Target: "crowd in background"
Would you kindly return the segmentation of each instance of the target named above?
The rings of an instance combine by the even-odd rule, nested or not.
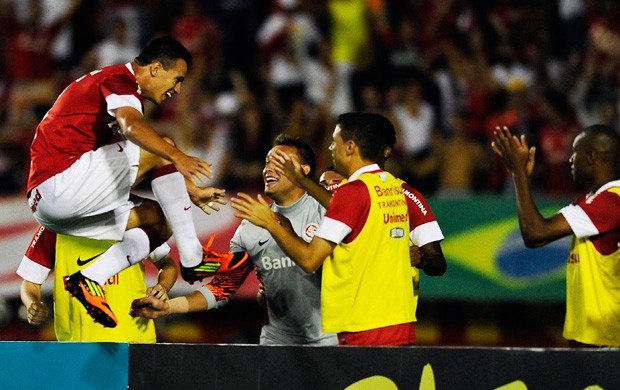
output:
[[[524,133],[537,148],[537,165],[533,188],[547,195],[572,195],[575,191],[568,166],[573,137],[584,126],[601,122],[620,129],[619,61],[620,57],[620,3],[612,0],[81,0],[0,0],[0,111],[0,194],[22,194],[29,165],[29,146],[38,123],[65,85],[84,74],[107,65],[131,61],[150,38],[166,33],[180,40],[194,56],[194,66],[179,96],[157,107],[148,103],[144,111],[159,132],[171,136],[183,150],[213,163],[215,176],[212,184],[228,189],[259,188],[264,156],[274,135],[283,132],[305,138],[317,151],[319,170],[331,163],[328,148],[336,115],[349,111],[381,112],[392,120],[398,131],[397,147],[388,168],[428,196],[451,196],[481,192],[500,193],[507,190],[506,172],[489,147],[494,127],[506,125],[518,133]]]

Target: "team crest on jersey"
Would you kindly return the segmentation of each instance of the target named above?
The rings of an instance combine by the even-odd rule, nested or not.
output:
[[[310,240],[313,238],[318,227],[318,224],[316,223],[311,223],[307,225],[304,230],[304,237]]]

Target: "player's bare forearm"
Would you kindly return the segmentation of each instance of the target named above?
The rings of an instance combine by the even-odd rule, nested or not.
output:
[[[272,235],[282,250],[301,268],[307,272],[313,272],[320,267],[320,263],[316,265],[317,261],[312,259],[312,255],[309,244],[296,235],[290,232],[279,224],[271,224],[267,229]]]
[[[118,122],[123,136],[149,152],[173,163],[177,169],[182,175],[196,184],[205,183],[207,179],[212,177],[211,165],[198,158],[189,156],[178,149],[172,142],[168,142],[163,138],[149,125],[144,121],[141,113],[135,109],[130,107],[121,107],[115,110],[115,116]]]
[[[325,249],[326,245],[315,244],[316,238],[309,244],[296,235],[287,220],[273,212],[262,196],[258,195],[256,199],[244,193],[238,193],[236,197],[231,198],[231,205],[238,211],[235,216],[245,219],[257,226],[261,227],[269,231],[283,251],[287,254],[306,272],[313,272],[320,267],[325,258],[331,253]]]
[[[183,297],[178,298],[184,298],[184,300],[179,299],[179,301],[173,305],[173,312],[178,313],[183,313],[204,311],[209,309],[207,300],[205,298],[199,291],[194,291],[189,294]]]
[[[570,228],[563,217],[554,217],[546,219],[542,216],[533,199],[530,180],[534,169],[536,148],[529,146],[524,135],[517,137],[506,126],[496,128],[492,145],[493,151],[499,156],[511,175],[515,188],[518,218],[520,229],[526,247],[539,247],[570,233]]]
[[[187,296],[178,297],[168,300],[162,300],[153,296],[135,299],[131,304],[130,315],[133,317],[140,317],[152,319],[161,318],[171,314],[175,314],[188,313],[190,305]]]
[[[543,246],[558,239],[566,236],[572,234],[572,229],[562,214],[556,214],[546,219],[540,212],[534,201],[528,176],[523,174],[515,174],[513,177],[515,188],[519,226],[524,243],[526,247],[533,248]]]
[[[172,162],[176,159],[180,158],[183,153],[172,144],[166,141],[149,125],[143,119],[142,114],[133,108],[129,107],[120,107],[115,112],[123,137],[131,141],[147,151]]]
[[[27,319],[30,325],[40,325],[46,318],[48,314],[48,310],[46,304],[41,299],[41,285],[24,280],[21,285],[20,294],[22,302],[27,310]]]
[[[311,196],[320,203],[323,207],[327,209],[330,201],[332,197],[332,193],[326,189],[318,183],[310,178],[306,178],[300,182],[302,185],[301,187]]]
[[[540,243],[536,238],[537,228],[544,223],[544,219],[535,203],[533,199],[529,177],[526,176],[524,172],[515,172],[512,176],[515,188],[516,202],[519,225],[522,237],[524,242],[527,247],[535,247],[546,244],[546,242]]]
[[[174,261],[168,254],[164,259],[157,263],[159,269],[158,276],[158,284],[162,286],[166,290],[166,294],[171,290],[175,283],[177,279],[178,275],[178,270]]]
[[[20,295],[22,302],[24,306],[28,307],[34,302],[41,301],[41,285],[23,279],[20,291]]]
[[[305,175],[301,165],[294,155],[287,154],[282,151],[276,150],[273,155],[274,163],[276,170],[279,174],[285,175],[292,182],[297,186],[303,189],[311,196],[317,200],[323,207],[327,208],[332,195],[331,193],[318,183]]]
[[[269,231],[283,251],[301,268],[307,272],[313,272],[320,268],[324,261],[333,251],[335,244],[315,236],[309,244],[295,233],[290,223],[286,218],[274,213],[277,218],[276,220],[271,220],[264,227]]]
[[[439,242],[432,242],[424,245],[420,248],[420,259],[417,268],[421,269],[427,276],[441,276],[447,271],[447,263]]]

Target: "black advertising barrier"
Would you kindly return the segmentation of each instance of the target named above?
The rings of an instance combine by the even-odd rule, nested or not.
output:
[[[313,347],[185,344],[130,344],[129,389],[153,388],[182,389],[194,388],[223,390],[264,389],[324,389],[328,390],[385,389],[505,389],[585,389],[592,385],[604,389],[620,388],[620,349],[556,349],[437,347]]]

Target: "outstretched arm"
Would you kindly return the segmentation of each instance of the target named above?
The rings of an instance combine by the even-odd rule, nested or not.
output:
[[[149,125],[144,121],[141,113],[133,107],[120,107],[115,110],[115,116],[119,124],[123,136],[149,152],[167,160],[173,163],[178,171],[188,180],[197,185],[206,182],[207,178],[212,178],[211,164],[204,161],[196,157],[188,156],[172,144],[166,141]]]
[[[285,175],[292,183],[306,191],[311,196],[315,199],[325,208],[327,208],[331,199],[332,194],[322,186],[311,178],[307,177],[304,173],[300,164],[295,155],[290,155],[279,150],[275,150],[272,157],[275,168],[278,174]]]
[[[208,306],[207,302],[203,295],[198,290],[187,295],[174,298],[170,300],[164,300],[151,296],[137,299],[132,302],[130,313],[131,317],[142,317],[152,319],[160,318],[172,314],[179,314],[207,310]]]
[[[169,299],[168,293],[177,280],[178,272],[175,262],[169,254],[153,264],[159,269],[157,283],[155,286],[149,287],[146,291],[146,295],[154,297],[164,301]]]
[[[134,317],[141,317],[153,319],[160,318],[172,314],[178,314],[202,311],[213,309],[225,304],[236,292],[243,283],[254,268],[253,262],[248,260],[233,270],[216,275],[208,284],[204,285],[202,289],[204,293],[200,290],[194,291],[184,296],[177,297],[170,300],[165,300],[152,296],[135,299],[132,303],[130,315]],[[210,297],[211,301],[208,300],[206,296]],[[246,252],[235,252],[239,254]]]
[[[290,256],[292,260],[306,272],[314,272],[322,265],[324,261],[333,251],[335,244],[315,236],[309,244],[295,234],[291,227],[285,223],[277,213],[273,212],[262,196],[258,195],[256,200],[244,193],[238,193],[238,196],[231,199],[231,204],[238,212],[234,216],[245,219],[257,226],[264,228],[269,231],[283,251]]]
[[[214,187],[203,187],[197,186],[192,180],[185,180],[188,193],[192,202],[202,210],[205,214],[210,215],[212,210],[217,212],[221,210],[219,205],[225,205],[228,203],[225,199],[225,191],[226,190]]]
[[[531,184],[531,177],[535,163],[535,147],[529,147],[524,135],[520,137],[514,136],[508,128],[505,126],[496,128],[492,145],[493,151],[499,156],[511,175],[515,187],[517,208],[520,229],[525,245],[530,248],[542,246],[568,235],[572,234],[572,229],[562,214],[557,214],[546,219],[542,216],[532,197]]]

